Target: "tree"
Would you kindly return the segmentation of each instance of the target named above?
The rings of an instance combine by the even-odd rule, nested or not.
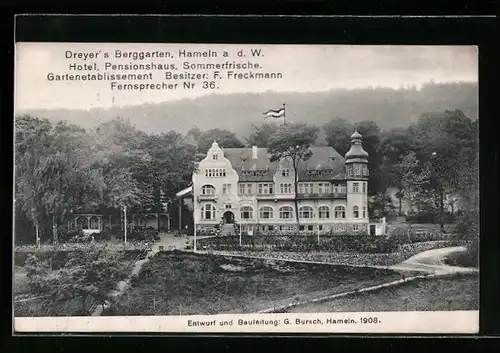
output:
[[[368,207],[370,215],[369,214],[370,218],[379,218],[386,217],[390,215],[394,212],[395,208],[392,202],[392,198],[388,195],[384,193],[379,193],[369,198],[369,207]]]
[[[213,128],[215,129],[210,129],[202,133],[198,140],[198,152],[206,153],[209,149],[215,139],[222,148],[240,148],[245,146],[237,137],[235,133],[225,129]]]
[[[50,154],[51,135],[52,125],[47,119],[41,119],[25,115],[25,116],[16,117],[15,122],[15,198],[16,206],[34,223],[36,235],[39,236],[39,227],[44,223],[45,209],[42,201],[46,188],[44,181],[42,166],[45,160]],[[39,241],[38,236],[36,241]]]
[[[435,194],[435,202],[439,209],[441,229],[444,229],[445,198],[448,194],[452,196],[459,191],[465,161],[473,159],[477,149],[477,125],[460,110],[448,110],[441,112],[423,114],[415,125],[409,127],[416,138],[414,149],[420,162],[428,168],[429,178],[426,188]]]
[[[423,196],[425,183],[428,182],[429,176],[428,170],[422,168],[414,152],[410,152],[401,159],[399,163],[394,166],[400,178],[401,192],[401,198],[406,198],[412,206],[418,208],[419,199],[421,200]],[[400,205],[400,211],[401,209],[401,203]]]
[[[345,155],[349,151],[351,143],[350,136],[354,129],[354,125],[349,121],[340,117],[336,117],[331,119],[323,125],[323,130],[325,131],[326,139],[329,145],[342,155]]]
[[[269,145],[270,139],[277,131],[280,127],[274,123],[265,123],[259,126],[253,125],[254,130],[246,140],[246,141],[249,146],[255,146],[266,147]]]
[[[69,299],[80,298],[82,306],[80,311],[81,315],[88,315],[88,310],[87,302],[90,297],[98,303],[103,304],[110,299],[110,295],[116,288],[118,281],[124,278],[123,269],[120,264],[121,258],[120,253],[105,246],[91,245],[84,250],[75,251],[70,254],[67,262],[57,275],[50,279],[47,284],[50,295],[56,301],[65,301]]]
[[[271,162],[283,160],[284,159],[289,161],[293,167],[294,177],[294,188],[295,196],[294,200],[297,225],[300,225],[297,194],[298,193],[299,167],[301,163],[307,161],[312,155],[310,148],[316,139],[318,132],[318,128],[310,126],[306,124],[285,124],[271,137],[268,150],[271,156]]]

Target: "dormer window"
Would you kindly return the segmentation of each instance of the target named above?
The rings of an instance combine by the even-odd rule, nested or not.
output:
[[[213,154],[213,160],[218,160],[218,154]]]
[[[290,173],[290,170],[288,169],[283,169],[282,172],[282,176],[284,177],[288,177]]]

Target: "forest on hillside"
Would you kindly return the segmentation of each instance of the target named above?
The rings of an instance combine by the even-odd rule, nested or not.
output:
[[[132,215],[147,212],[165,212],[165,205],[174,203],[176,193],[190,185],[193,172],[213,141],[217,140],[222,148],[241,147],[247,145],[271,146],[279,138],[279,147],[282,151],[300,144],[307,152],[307,147],[314,144],[321,131],[327,143],[343,155],[350,147],[349,137],[356,128],[363,136],[363,147],[369,154],[370,173],[369,190],[371,201],[369,208],[371,217],[379,217],[391,212],[391,202],[385,193],[389,186],[399,189],[398,197],[408,201],[416,213],[428,215],[443,223],[444,195],[455,195],[460,198],[464,213],[461,218],[467,230],[464,234],[476,234],[478,219],[478,120],[469,118],[462,110],[444,110],[440,112],[425,113],[409,126],[383,130],[376,121],[364,120],[354,124],[345,118],[331,118],[319,126],[313,123],[281,125],[271,122],[256,124],[244,139],[227,129],[192,127],[185,133],[174,130],[158,133],[147,133],[135,126],[129,119],[115,118],[87,128],[65,121],[54,123],[47,119],[28,115],[18,116],[15,121],[15,190],[16,240],[34,242],[33,227],[38,226],[45,241],[57,242],[69,217],[82,209],[93,209],[105,214],[119,215],[125,205]],[[307,130],[308,141],[297,139],[303,130]],[[176,207],[167,210],[175,218]]]
[[[209,95],[198,98],[104,109],[94,108],[88,110],[56,109],[47,110],[39,109],[17,112],[23,114],[47,118],[53,122],[65,120],[85,128],[91,128],[95,125],[119,117],[129,119],[139,129],[148,133],[167,132],[173,129],[185,134],[191,126],[195,125],[204,131],[214,127],[224,128],[233,132],[241,139],[247,136],[252,129],[252,125],[259,125],[264,122],[262,113],[267,110],[277,108],[286,103],[286,120],[292,123],[308,122],[318,126],[332,118],[341,117],[353,123],[368,120],[375,121],[382,130],[398,127],[406,127],[417,120],[420,115],[429,112],[439,112],[447,109],[454,110],[458,109],[464,111],[465,115],[474,120],[478,117],[478,83],[461,82],[455,83],[435,83],[429,82],[419,89],[414,86],[401,87],[397,89],[377,87],[354,89],[339,89],[323,92],[297,93],[268,91],[263,93],[242,93],[227,95]],[[319,139],[324,140],[325,136],[321,133]]]

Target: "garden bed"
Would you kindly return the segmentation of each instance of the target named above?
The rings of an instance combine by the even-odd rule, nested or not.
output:
[[[443,278],[433,278],[417,280],[391,288],[385,288],[369,293],[359,293],[355,295],[323,302],[294,307],[285,311],[291,313],[354,312],[418,311],[440,311],[463,310],[479,310],[479,279],[477,273]]]
[[[144,266],[137,278],[132,281],[129,290],[101,315],[190,315],[199,314],[204,315],[224,313],[252,313],[296,300],[302,300],[320,295],[328,295],[358,289],[399,279],[401,274],[391,271],[379,269],[297,263],[259,259],[236,258],[188,253],[173,251],[175,252],[160,252]]]

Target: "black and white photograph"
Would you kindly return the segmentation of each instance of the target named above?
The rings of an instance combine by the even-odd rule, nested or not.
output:
[[[225,44],[17,42],[15,56],[13,313],[16,331],[171,332],[474,333],[479,331],[479,164],[478,50],[476,46]]]

